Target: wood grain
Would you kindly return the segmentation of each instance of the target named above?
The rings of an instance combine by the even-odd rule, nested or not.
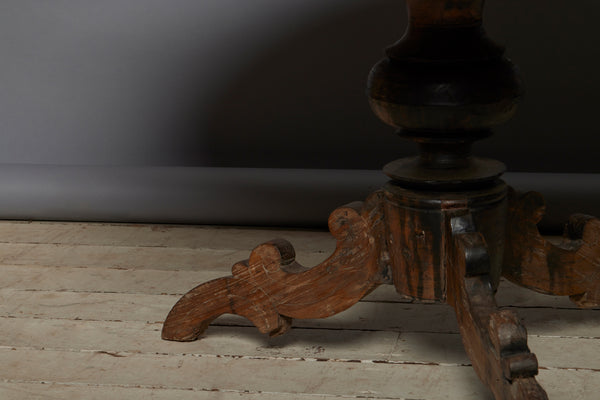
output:
[[[574,215],[566,225],[564,237],[560,241],[554,242],[546,239],[540,235],[537,225],[544,215],[545,205],[543,198],[539,193],[532,192],[519,196],[512,190],[510,197],[510,206],[503,276],[515,283],[543,293],[570,297],[579,307],[600,307],[600,220],[587,215]]]
[[[489,256],[483,236],[476,231],[471,214],[453,216],[451,240],[454,244],[454,251],[450,253],[449,282],[449,301],[455,308],[465,348],[479,377],[493,392],[496,400],[547,400],[547,394],[534,378],[538,373],[538,359],[527,347],[527,332],[514,312],[507,310],[499,310],[494,298],[494,290],[489,272],[491,269]]]
[[[0,368],[0,398],[9,400],[57,398],[82,399],[147,398],[170,399],[266,398],[293,399],[361,398],[448,399],[462,398],[491,399],[486,389],[478,380],[463,349],[455,317],[450,306],[435,304],[406,303],[390,286],[381,286],[363,302],[328,319],[294,321],[295,329],[281,337],[270,338],[259,333],[246,319],[222,316],[200,342],[184,343],[160,341],[160,329],[166,313],[188,284],[223,275],[231,265],[214,262],[218,255],[234,249],[236,240],[243,244],[260,242],[266,237],[286,236],[299,246],[298,258],[322,260],[332,248],[329,236],[317,231],[314,235],[324,238],[321,248],[295,234],[311,238],[310,232],[228,228],[218,228],[213,235],[210,227],[141,226],[138,235],[134,225],[90,224],[90,234],[82,223],[27,223],[0,221],[0,240],[13,263],[0,265],[0,347],[20,360],[18,376],[7,375],[7,368]],[[503,281],[498,301],[516,311],[528,327],[530,348],[536,352],[541,367],[538,379],[553,400],[595,400],[600,389],[600,367],[597,358],[600,334],[599,310],[577,310],[566,298],[540,295]],[[283,375],[308,384],[316,379],[335,381],[339,386],[317,386],[302,393],[289,386],[276,385]],[[75,363],[65,374],[48,376],[43,369],[48,357]],[[131,365],[127,359],[133,354],[157,367],[132,370],[120,382],[112,378]],[[186,368],[189,358],[197,362],[175,383],[172,370],[161,367],[167,359]],[[215,365],[221,365],[217,371],[239,371],[234,383],[211,379]],[[263,369],[271,374],[270,382],[260,382],[247,370],[249,358],[256,360],[250,369]],[[382,384],[380,391],[354,378],[374,367],[380,368],[366,374]],[[195,248],[194,263],[177,258],[177,248]],[[93,355],[111,360],[111,374],[102,372],[106,365],[87,361]],[[88,380],[74,370],[87,370],[99,372]],[[274,358],[298,365],[293,370],[273,362]],[[140,252],[139,248],[163,242],[151,252]],[[321,368],[331,363],[343,363],[343,368]],[[202,382],[211,382],[211,391],[203,390]],[[4,362],[13,361],[2,352],[0,358]],[[205,363],[206,360],[223,360],[222,364]],[[74,353],[83,353],[83,358],[69,358]],[[22,247],[34,241],[41,247]],[[124,238],[116,247],[112,238]],[[14,229],[17,235],[14,244],[10,235]],[[117,253],[119,268],[112,267]],[[35,254],[43,255],[37,265]]]
[[[384,225],[382,205],[382,193],[377,192],[367,199],[365,203],[357,202],[335,210],[329,218],[330,232],[338,239],[335,253],[318,266],[308,269],[296,262],[294,249],[289,242],[279,239],[261,245],[253,250],[248,260],[235,264],[232,269],[232,276],[218,279],[205,283],[191,290],[177,302],[165,320],[162,336],[166,340],[189,341],[196,340],[207,328],[212,321],[223,314],[236,314],[251,320],[261,332],[274,336],[285,333],[291,326],[291,318],[326,318],[345,310],[356,303],[383,282],[385,266],[381,259],[384,243]]]

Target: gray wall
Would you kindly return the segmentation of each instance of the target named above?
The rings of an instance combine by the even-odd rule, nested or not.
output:
[[[174,167],[194,168],[186,174],[197,174],[202,190],[230,196],[226,185],[210,186],[211,179],[206,180],[207,167],[316,168],[377,170],[387,162],[415,151],[412,144],[403,142],[370,113],[364,94],[367,72],[382,55],[383,48],[399,38],[405,27],[405,6],[402,0],[6,0],[0,1],[0,166],[4,194],[0,201],[0,217],[67,218],[50,210],[66,198],[65,183],[82,193],[100,193],[98,182],[109,192],[121,184],[106,176],[119,176],[118,167],[149,167],[140,173],[147,185],[161,185],[167,171],[175,177],[182,172]],[[592,23],[600,13],[600,3],[594,0],[579,0],[576,7],[564,1],[488,0],[486,18],[490,35],[508,46],[508,54],[520,66],[527,84],[527,94],[517,117],[476,148],[480,154],[504,160],[512,171],[559,173],[600,173],[597,159],[600,131],[596,118],[600,88],[600,25]],[[46,208],[34,204],[13,214],[6,208],[27,205],[26,199],[37,196],[53,193]],[[139,220],[173,221],[160,213]],[[188,192],[190,210],[200,186]],[[85,213],[72,213],[73,218],[85,219]],[[47,184],[41,186],[38,177],[45,176]],[[112,218],[91,213],[89,218]],[[279,174],[263,173],[266,180]]]
[[[396,138],[388,128],[372,117],[364,97],[365,76],[373,63],[382,56],[382,49],[400,36],[406,23],[403,0],[72,0],[3,0],[0,4],[0,78],[0,163],[231,166],[378,169],[386,162],[412,151],[412,146]],[[529,90],[516,119],[498,131],[496,136],[478,146],[480,153],[505,160],[513,171],[600,172],[600,165],[595,158],[600,128],[596,121],[600,84],[600,25],[592,23],[600,13],[600,3],[594,0],[579,0],[575,8],[562,1],[488,0],[487,5],[487,26],[491,36],[508,45],[509,55],[520,65]]]

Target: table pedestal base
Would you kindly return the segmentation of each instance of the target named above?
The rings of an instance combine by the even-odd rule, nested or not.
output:
[[[280,335],[289,329],[293,318],[325,318],[349,308],[380,284],[392,283],[399,293],[419,300],[445,302],[454,307],[467,352],[479,376],[499,400],[536,400],[548,398],[534,378],[538,371],[537,358],[528,350],[526,330],[513,312],[497,308],[494,297],[501,275],[515,283],[543,293],[569,296],[580,306],[600,305],[600,220],[585,216],[574,216],[568,224],[563,242],[556,245],[544,239],[536,228],[545,208],[540,194],[531,193],[519,198],[499,179],[506,167],[499,161],[471,157],[471,143],[489,136],[493,127],[512,118],[523,91],[518,70],[504,54],[504,49],[489,39],[482,26],[484,0],[407,0],[410,26],[402,39],[386,50],[387,57],[376,64],[369,77],[368,91],[371,108],[382,121],[398,129],[401,136],[419,143],[420,156],[394,161],[383,169],[393,181],[362,203],[354,203],[334,211],[329,220],[330,231],[338,240],[335,253],[323,263],[308,270],[295,262],[293,247],[281,239],[258,246],[247,260],[233,266],[233,275],[206,283],[190,291],[175,305],[164,323],[163,339],[184,341],[195,340],[220,314],[231,313],[247,317],[264,333]]]
[[[429,198],[411,207],[398,207],[422,193],[413,190],[408,197],[401,194],[406,191],[392,184],[370,196],[366,201],[349,204],[334,211],[329,218],[330,230],[337,239],[336,251],[321,265],[308,269],[295,262],[293,247],[285,240],[277,239],[254,248],[248,260],[233,265],[232,276],[217,279],[197,286],[181,298],[168,315],[162,331],[163,340],[195,341],[219,315],[228,313],[244,316],[254,323],[261,332],[274,336],[283,334],[290,328],[292,319],[325,318],[349,308],[379,285],[393,283],[403,295],[449,303],[454,307],[466,350],[480,378],[492,391],[497,399],[547,399],[546,394],[534,378],[538,371],[537,358],[528,350],[526,330],[514,312],[498,309],[494,297],[500,274],[513,282],[544,293],[570,296],[580,306],[599,306],[600,219],[575,215],[567,226],[562,244],[554,244],[545,240],[534,225],[541,217],[544,209],[540,194],[530,193],[519,198],[500,181],[491,189],[447,195],[435,203]],[[405,217],[407,212],[412,213],[411,219],[398,220],[399,211]]]

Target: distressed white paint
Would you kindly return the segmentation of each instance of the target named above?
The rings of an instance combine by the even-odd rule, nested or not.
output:
[[[201,340],[189,344],[160,341],[161,322],[180,295],[196,284],[228,273],[232,263],[247,257],[252,247],[273,237],[288,237],[298,248],[298,257],[309,265],[318,263],[332,251],[335,242],[324,232],[287,231],[229,228],[87,224],[0,222],[0,373],[0,398],[8,400],[58,398],[81,399],[275,399],[319,399],[369,397],[396,399],[492,399],[478,381],[463,350],[452,309],[443,305],[408,304],[389,287],[382,287],[352,309],[326,320],[294,321],[295,329],[283,337],[269,338],[260,334],[243,319],[229,315],[218,319]],[[576,310],[566,298],[539,295],[503,282],[498,297],[500,305],[513,305],[528,327],[530,346],[537,354],[541,367],[539,379],[553,399],[596,399],[600,388],[600,363],[596,356],[600,351],[600,310]]]

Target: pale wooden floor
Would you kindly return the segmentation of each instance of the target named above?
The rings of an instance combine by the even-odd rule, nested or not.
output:
[[[0,222],[0,399],[265,399],[308,399],[355,398],[406,399],[491,399],[486,389],[479,383],[464,353],[452,310],[448,306],[403,304],[390,287],[384,287],[345,313],[326,320],[295,321],[292,332],[283,337],[270,339],[261,335],[244,320],[230,315],[219,319],[202,340],[188,344],[160,340],[161,322],[180,295],[200,282],[227,274],[232,264],[247,257],[255,245],[276,237],[285,237],[295,244],[300,262],[313,266],[327,257],[334,246],[333,240],[324,232],[283,231],[248,229],[119,225],[101,224]],[[537,353],[541,368],[539,378],[552,399],[600,399],[600,310],[576,310],[567,299],[543,296],[503,283],[498,299],[501,305],[512,304],[529,329],[531,349]]]

